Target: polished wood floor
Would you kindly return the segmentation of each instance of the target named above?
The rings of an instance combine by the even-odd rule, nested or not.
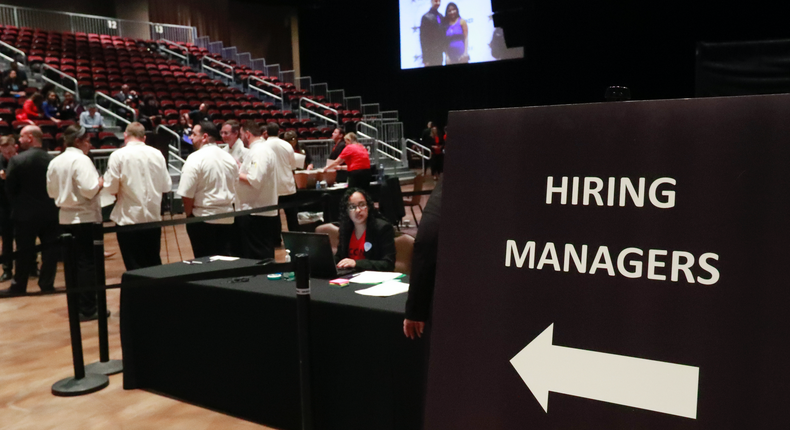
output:
[[[110,376],[110,386],[99,392],[80,397],[62,398],[51,395],[51,386],[60,379],[73,376],[73,372],[65,294],[47,296],[34,296],[0,299],[0,430],[45,430],[49,429],[80,430],[142,430],[159,429],[178,430],[229,429],[266,429],[266,427],[140,390],[125,391],[122,387],[122,374]],[[161,254],[163,263],[176,262],[194,257],[184,226],[166,227],[162,238]],[[118,290],[110,290],[108,294],[108,307],[113,313],[109,320],[110,355],[112,359],[121,359],[118,310],[120,294]],[[114,233],[105,236],[105,250],[116,253],[105,260],[107,285],[118,283],[124,270]],[[98,361],[98,338],[97,321],[81,323],[85,359],[87,363]],[[59,264],[55,288],[64,288],[62,265]],[[36,279],[31,279],[27,290],[33,292],[38,291]],[[413,227],[402,231],[414,235],[417,229]],[[407,217],[414,227],[411,211],[407,209]],[[0,288],[7,288],[10,282],[3,282]],[[425,187],[432,188],[430,178]],[[404,191],[410,190],[411,186],[404,186]],[[416,209],[418,219],[422,214]]]

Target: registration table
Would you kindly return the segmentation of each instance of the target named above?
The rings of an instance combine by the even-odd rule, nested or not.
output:
[[[125,389],[143,389],[272,427],[286,429],[300,429],[300,396],[295,281],[268,280],[265,275],[186,283],[176,281],[167,285],[122,288],[121,321]],[[385,298],[361,296],[353,291],[367,287],[353,283],[342,289],[329,286],[326,280],[311,279],[311,347],[314,424],[316,429],[419,429],[424,356],[422,342],[409,341],[401,333],[406,294]],[[158,279],[194,273],[252,266],[256,261],[246,260],[209,262],[200,265],[177,263],[127,272],[122,282]]]

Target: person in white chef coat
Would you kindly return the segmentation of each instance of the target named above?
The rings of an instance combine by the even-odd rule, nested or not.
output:
[[[88,156],[90,149],[90,137],[84,127],[72,125],[65,129],[63,136],[65,150],[51,161],[47,170],[47,192],[59,209],[59,222],[66,232],[72,234],[75,246],[77,266],[77,287],[89,288],[96,286],[96,268],[93,256],[93,243],[94,229],[99,228],[102,218],[98,195],[103,185],[103,179]],[[82,321],[98,319],[96,292],[79,294],[79,314]]]
[[[124,146],[110,155],[107,170],[104,175],[104,186],[109,194],[116,195],[117,201],[110,217],[117,225],[122,226],[161,221],[161,206],[163,194],[171,191],[172,183],[164,156],[159,150],[145,144],[145,127],[137,121],[127,126],[124,136]],[[126,269],[130,270],[152,266],[161,265],[160,249],[161,227],[154,227],[141,230],[117,232],[117,238]]]
[[[190,137],[196,150],[186,160],[183,166],[177,192],[182,198],[185,212],[188,217],[201,217],[233,212],[236,195],[236,186],[239,176],[239,168],[233,156],[219,147],[216,142],[222,138],[214,123],[202,121],[194,126]],[[195,258],[217,255],[231,255],[231,245],[234,217],[229,217],[186,225]]]

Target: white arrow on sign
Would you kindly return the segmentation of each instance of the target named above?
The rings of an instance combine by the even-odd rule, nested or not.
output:
[[[554,323],[552,324],[509,361],[513,366],[543,408],[547,413],[549,391],[695,419],[697,411],[699,368],[690,366],[552,345]]]

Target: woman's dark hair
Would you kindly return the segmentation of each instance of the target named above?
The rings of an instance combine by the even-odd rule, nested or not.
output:
[[[353,222],[348,213],[348,203],[351,197],[354,193],[358,192],[364,196],[368,209],[368,217],[366,223],[369,227],[378,214],[378,212],[375,207],[372,197],[364,190],[360,188],[349,188],[344,194],[341,200],[340,207],[340,234],[342,235],[346,231],[353,230]]]
[[[37,107],[41,107],[42,104],[44,100],[44,98],[42,94],[38,92],[37,92],[33,94],[30,98]]]
[[[455,8],[460,19],[460,11],[457,5],[453,2],[449,2],[446,7],[445,14],[445,18],[447,17],[450,7],[455,7]]]

